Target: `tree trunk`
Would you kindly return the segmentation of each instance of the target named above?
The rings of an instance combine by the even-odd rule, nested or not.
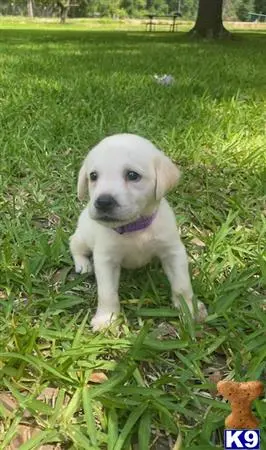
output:
[[[196,22],[194,28],[190,32],[192,35],[209,38],[215,38],[224,37],[225,35],[229,35],[229,32],[224,28],[222,18],[223,0],[199,0],[198,12]]]
[[[60,16],[60,23],[64,24],[65,23],[68,16],[69,7],[67,6],[66,6],[62,8]]]
[[[27,0],[27,7],[28,17],[34,18],[32,17],[34,17],[33,10],[33,5],[32,0]]]
[[[63,24],[65,23],[68,16],[68,14],[70,7],[70,0],[67,0],[69,1],[65,4],[64,4],[60,1],[57,2],[59,7],[60,13],[59,11],[60,19],[60,23]]]

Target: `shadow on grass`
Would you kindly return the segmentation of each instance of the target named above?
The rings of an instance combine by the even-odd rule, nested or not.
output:
[[[18,58],[15,69],[25,76],[33,76],[54,81],[58,78],[58,73],[53,71],[53,62],[69,68],[71,77],[74,68],[94,76],[108,77],[113,74],[147,76],[156,73],[173,73],[177,79],[177,88],[173,88],[173,94],[176,95],[176,89],[188,95],[202,96],[206,93],[215,99],[224,98],[230,98],[242,90],[244,96],[249,95],[249,90],[256,91],[258,95],[265,95],[265,80],[263,75],[265,67],[263,55],[265,48],[265,34],[245,33],[235,33],[232,40],[211,42],[207,41],[202,42],[191,39],[184,33],[153,33],[122,31],[34,30],[5,30],[0,30],[0,44],[2,48],[1,54],[10,57],[10,46],[12,46],[12,58]],[[29,64],[33,57],[35,64]]]
[[[143,31],[127,30],[89,30],[84,29],[79,30],[75,29],[51,29],[47,28],[33,29],[0,29],[0,40],[4,40],[8,39],[9,44],[16,43],[19,41],[36,40],[39,42],[47,43],[47,41],[59,41],[64,42],[76,40],[81,41],[87,41],[92,40],[96,42],[121,42],[122,44],[130,42],[139,44],[144,43],[168,43],[187,42],[197,44],[206,43],[215,46],[229,47],[237,43],[245,43],[245,45],[253,47],[255,42],[264,46],[266,37],[266,31],[233,31],[230,40],[200,40],[190,37],[188,33],[184,32],[168,33],[170,32],[156,32],[152,33]]]

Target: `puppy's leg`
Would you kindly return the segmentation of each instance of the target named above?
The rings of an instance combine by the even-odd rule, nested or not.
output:
[[[76,273],[80,273],[82,274],[87,273],[91,274],[93,272],[93,268],[91,263],[88,257],[92,252],[91,251],[88,247],[87,245],[78,233],[76,231],[70,238],[70,249],[75,265],[75,269]]]
[[[111,322],[115,320],[120,310],[120,307],[118,293],[120,270],[120,266],[108,258],[108,260],[105,255],[100,255],[95,252],[94,257],[94,263],[98,294],[98,304],[96,313],[91,322],[94,331],[107,327]]]
[[[170,248],[168,252],[165,253],[161,260],[164,270],[169,280],[171,286],[172,294],[172,300],[175,307],[180,308],[180,295],[184,298],[193,317],[195,316],[195,312],[193,308],[193,301],[192,303],[193,294],[188,267],[188,263],[187,256],[185,248],[181,242],[178,242],[178,245],[174,248]],[[202,302],[198,302],[198,310],[196,319],[200,322],[206,318],[207,314],[207,310]]]

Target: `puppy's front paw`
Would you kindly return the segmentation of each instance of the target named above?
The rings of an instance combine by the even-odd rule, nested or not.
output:
[[[208,312],[206,307],[203,302],[199,301],[198,301],[197,305],[198,309],[196,314],[195,317],[196,322],[201,323],[203,323],[207,317],[208,316]]]
[[[101,330],[108,327],[117,317],[118,316],[114,313],[108,313],[100,312],[96,312],[95,316],[92,318],[91,323],[92,328],[94,332],[97,331]]]
[[[194,310],[193,303],[190,299],[186,301],[187,305],[192,316],[198,324],[204,322],[208,314],[207,310],[204,304],[200,301],[197,302],[197,311]],[[180,309],[181,305],[180,296],[176,294],[174,294],[172,299],[175,307]]]
[[[192,297],[189,295],[174,293],[173,293],[172,297],[172,301],[174,306],[179,309],[181,309],[182,305],[181,297],[182,299],[183,297],[183,301],[185,301],[190,312],[193,317],[194,315],[194,310],[192,301]]]
[[[87,273],[89,274],[93,273],[93,267],[89,259],[89,258],[86,257],[81,255],[82,256],[75,256],[74,260],[75,264],[75,272],[78,273],[83,274]]]

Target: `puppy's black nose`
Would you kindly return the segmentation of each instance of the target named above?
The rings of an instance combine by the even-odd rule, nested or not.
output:
[[[117,204],[116,200],[111,195],[107,194],[101,194],[96,200],[94,204],[95,208],[99,210],[100,211],[107,212],[112,210]]]

